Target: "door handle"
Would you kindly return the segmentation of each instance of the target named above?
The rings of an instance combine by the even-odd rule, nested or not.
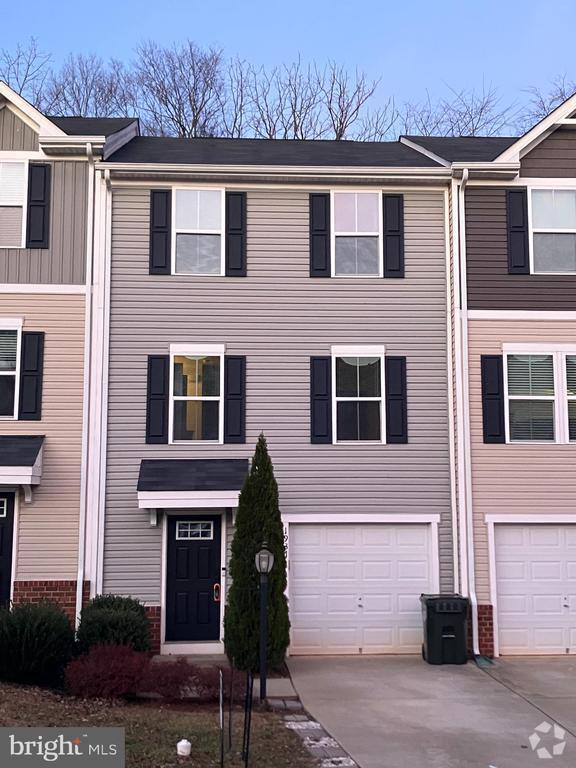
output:
[[[221,586],[218,582],[213,585],[213,596],[214,602],[220,602],[221,598]]]

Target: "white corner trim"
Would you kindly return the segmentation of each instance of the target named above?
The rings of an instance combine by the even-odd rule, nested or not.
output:
[[[494,320],[544,321],[576,321],[576,311],[532,310],[468,310],[467,317],[471,320]]]
[[[51,284],[5,284],[0,284],[0,293],[17,294],[75,294],[82,295],[86,293],[86,288],[85,284],[79,285]]]
[[[503,513],[485,514],[485,521],[490,524],[576,524],[576,513],[515,513],[509,514]]]
[[[240,490],[233,491],[138,491],[138,505],[140,509],[191,509],[214,508],[230,508],[238,506]]]
[[[287,525],[294,524],[327,524],[334,523],[357,524],[369,523],[400,524],[412,523],[421,524],[440,524],[440,513],[343,513],[333,512],[331,513],[282,513],[282,522]]]
[[[331,353],[333,357],[352,356],[385,356],[385,345],[331,345]]]
[[[200,344],[191,343],[187,344],[170,344],[170,355],[223,355],[225,352],[225,344]]]

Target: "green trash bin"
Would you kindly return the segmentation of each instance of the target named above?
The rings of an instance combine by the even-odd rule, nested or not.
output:
[[[420,598],[422,607],[424,638],[422,653],[424,660],[431,664],[439,665],[446,664],[467,664],[467,636],[469,600],[457,594],[432,595],[423,593]]]

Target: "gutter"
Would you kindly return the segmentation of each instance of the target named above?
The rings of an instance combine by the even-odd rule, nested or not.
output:
[[[465,221],[465,190],[469,176],[469,169],[464,167],[458,190],[458,217],[460,290],[459,324],[460,328],[460,351],[459,384],[460,396],[459,419],[461,426],[459,437],[459,446],[463,452],[459,453],[459,467],[460,471],[459,486],[461,491],[460,506],[460,523],[462,570],[462,583],[466,580],[467,594],[471,602],[473,654],[480,656],[478,608],[475,579],[474,542],[470,429],[468,335]]]
[[[78,566],[76,593],[76,602],[75,623],[78,628],[83,599],[83,588],[85,571],[86,547],[88,468],[90,389],[91,360],[92,316],[92,294],[94,239],[94,200],[95,164],[92,145],[89,141],[86,145],[86,153],[88,157],[88,207],[87,230],[86,273],[85,317],[84,364],[83,399],[83,415],[81,461],[79,525]]]

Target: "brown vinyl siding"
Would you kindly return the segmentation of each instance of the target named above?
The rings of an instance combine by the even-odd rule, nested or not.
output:
[[[0,151],[38,151],[38,135],[11,110],[6,106],[0,110]]]
[[[472,483],[477,591],[480,600],[490,602],[490,592],[487,529],[484,517],[488,514],[551,514],[573,513],[576,505],[576,444],[527,443],[523,444],[483,444],[480,357],[486,354],[502,354],[503,343],[533,343],[540,346],[555,343],[573,344],[576,339],[576,321],[469,320],[469,365]]]
[[[81,284],[85,283],[86,263],[88,169],[87,161],[53,161],[52,166],[52,176],[50,234],[50,248],[44,249],[0,248],[0,283],[39,284]]]
[[[520,175],[527,177],[571,178],[576,176],[576,133],[571,129],[562,127],[557,129],[521,159],[521,166]]]
[[[34,488],[31,505],[20,501],[18,519],[16,580],[76,579],[77,567],[82,425],[85,311],[83,296],[29,294],[0,294],[0,318],[23,318],[23,331],[45,331],[45,347],[42,408],[42,419],[38,421],[0,420],[0,435],[45,435],[42,484]]]
[[[306,191],[261,189],[248,191],[247,278],[156,277],[148,275],[149,221],[149,189],[125,188],[113,191],[109,406],[104,577],[104,590],[132,594],[151,603],[159,602],[161,578],[161,529],[149,526],[147,512],[137,508],[136,485],[141,458],[251,457],[259,432],[266,433],[279,485],[283,513],[440,513],[441,586],[453,589],[448,434],[446,321],[446,266],[444,193],[435,190],[405,192],[406,279],[398,280],[371,278],[309,279],[308,195]],[[227,354],[247,355],[247,445],[145,445],[146,363],[149,354],[167,354],[171,343],[225,343]],[[405,445],[310,445],[309,356],[329,354],[332,343],[386,344],[387,354],[407,356],[409,444]]]
[[[576,275],[508,275],[506,195],[505,188],[486,186],[469,186],[466,190],[466,246],[468,309],[576,310]]]

